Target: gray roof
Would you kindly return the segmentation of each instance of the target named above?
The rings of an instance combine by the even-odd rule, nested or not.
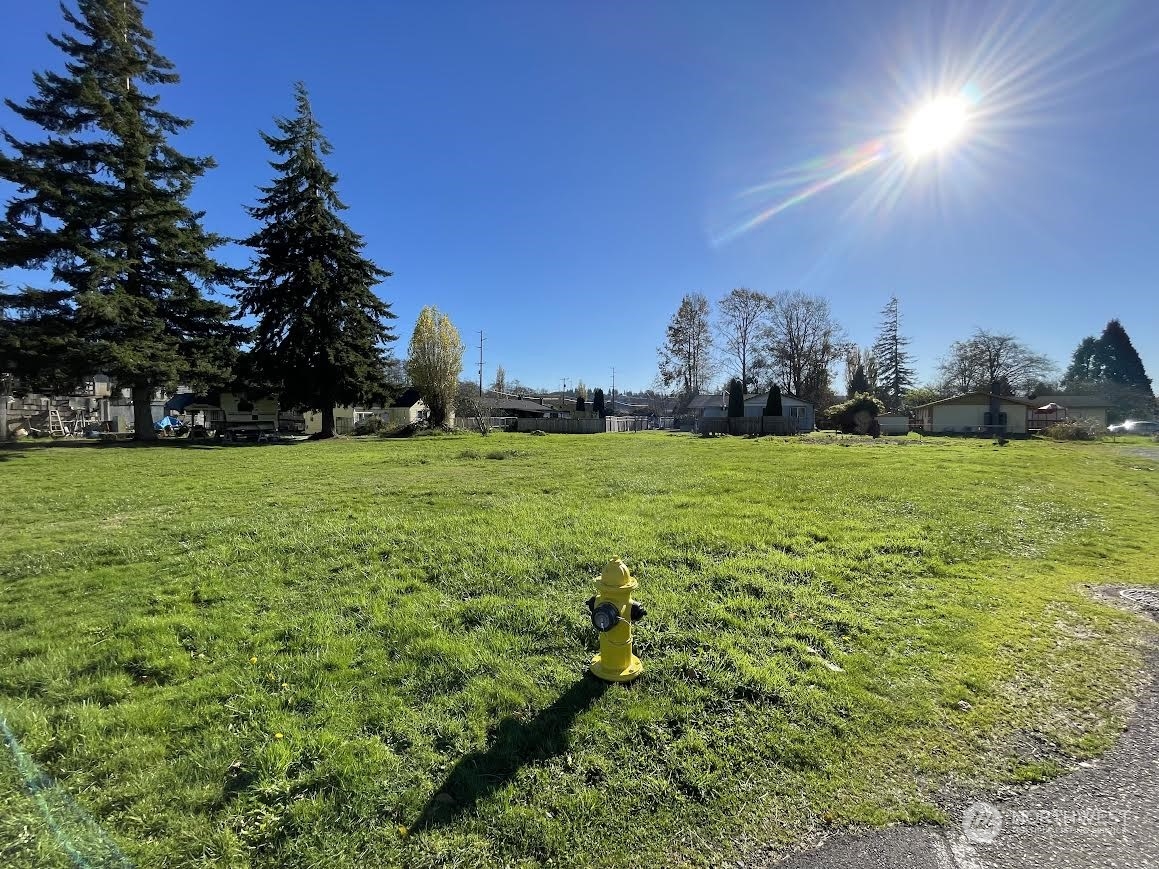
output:
[[[487,405],[495,409],[518,411],[530,413],[536,412],[544,414],[558,409],[526,399],[485,396],[484,401]]]
[[[1077,408],[1081,407],[1094,408],[1108,408],[1112,405],[1108,400],[1100,396],[1082,395],[1039,395],[1034,400],[1040,406],[1053,402],[1067,408]]]
[[[768,398],[768,392],[758,394],[750,395],[745,398],[745,403],[756,403],[758,400],[762,404],[766,403]],[[800,402],[804,404],[812,406],[813,403],[787,392],[782,392],[781,396],[783,400],[787,399]]]
[[[974,392],[958,395],[916,406],[912,410],[945,404],[988,404],[991,397],[990,393]],[[1013,396],[992,396],[999,399],[1001,403],[1012,404],[1018,404],[1028,407],[1038,407],[1046,402],[1043,400],[1030,400]],[[965,401],[962,399],[977,399],[977,402]]]

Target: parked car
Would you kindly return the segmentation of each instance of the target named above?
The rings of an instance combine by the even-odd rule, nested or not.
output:
[[[1117,434],[1159,434],[1159,421],[1135,420],[1128,420],[1123,423],[1109,426],[1107,431]]]

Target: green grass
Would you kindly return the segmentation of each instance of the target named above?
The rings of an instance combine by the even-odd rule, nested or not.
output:
[[[68,850],[101,855],[116,846],[137,866],[634,866],[718,864],[764,846],[790,843],[819,826],[939,819],[935,796],[949,786],[1037,780],[1109,745],[1139,674],[1144,623],[1089,599],[1083,584],[1158,582],[1159,462],[1106,445],[930,439],[871,444],[629,434],[587,437],[498,435],[204,449],[107,446],[0,451],[0,714],[27,754],[23,767],[0,757],[0,865],[70,866]],[[649,612],[637,635],[646,675],[631,686],[605,687],[581,677],[597,642],[582,606],[605,559],[620,554],[630,564]]]

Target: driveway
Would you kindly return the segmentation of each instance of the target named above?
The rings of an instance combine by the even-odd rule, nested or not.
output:
[[[1147,657],[1150,679],[1119,742],[1100,759],[1082,764],[1077,771],[1040,786],[1030,787],[1009,798],[962,802],[949,826],[894,827],[858,835],[833,836],[811,852],[799,854],[781,862],[744,864],[789,869],[1070,869],[1109,867],[1116,869],[1159,869],[1159,644],[1153,643]],[[1124,589],[1119,600],[1129,608],[1159,618],[1159,589]]]

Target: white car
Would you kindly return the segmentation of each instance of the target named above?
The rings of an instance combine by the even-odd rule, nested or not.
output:
[[[1123,423],[1109,426],[1108,431],[1112,433],[1121,434],[1155,434],[1159,433],[1159,421],[1137,420],[1128,420]]]

